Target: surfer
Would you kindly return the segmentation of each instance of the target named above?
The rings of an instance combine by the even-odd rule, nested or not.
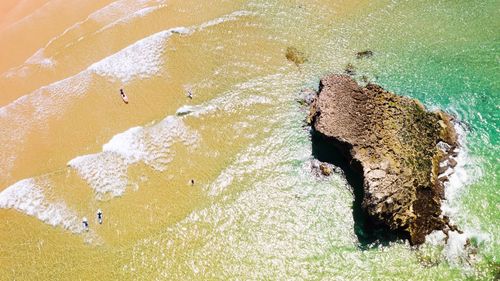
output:
[[[190,181],[190,185],[192,185],[192,187],[195,183],[194,179],[191,179]]]
[[[190,100],[191,99],[193,98],[193,94],[192,94],[191,90],[186,91],[188,92],[187,96]]]
[[[88,221],[86,217],[83,217],[82,222],[82,224],[84,231],[88,231],[89,227]]]
[[[123,89],[120,89],[120,94],[122,98],[122,99],[126,105],[127,103],[128,105],[128,98],[124,92]]]
[[[103,220],[103,216],[102,211],[103,210],[99,209],[97,211],[97,219],[99,224],[102,224]]]

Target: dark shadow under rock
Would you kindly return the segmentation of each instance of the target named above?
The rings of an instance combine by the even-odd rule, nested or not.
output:
[[[430,112],[418,101],[391,93],[374,84],[358,85],[354,79],[346,75],[331,75],[321,79],[317,98],[311,105],[307,121],[316,132],[324,136],[332,150],[321,149],[315,136],[312,149],[319,160],[344,165],[347,177],[353,188],[355,195],[354,213],[356,224],[356,232],[363,243],[380,240],[387,232],[397,237],[406,232],[412,245],[422,244],[425,240],[425,236],[435,230],[447,231],[450,227],[447,217],[441,213],[441,202],[444,198],[444,185],[440,168],[450,167],[452,153],[458,144],[452,121],[452,117],[441,111]],[[347,159],[342,162],[340,157]]]
[[[354,232],[358,239],[360,249],[367,249],[373,246],[386,245],[399,239],[408,239],[408,235],[403,232],[395,232],[390,230],[386,225],[374,222],[369,216],[367,212],[363,209],[362,204],[364,196],[363,183],[364,183],[363,170],[361,164],[350,156],[349,151],[349,145],[345,143],[341,143],[336,140],[323,135],[313,129],[311,134],[312,140],[312,149],[313,157],[319,161],[329,163],[341,169],[346,180],[351,188],[354,198],[352,209],[352,214],[354,222]]]

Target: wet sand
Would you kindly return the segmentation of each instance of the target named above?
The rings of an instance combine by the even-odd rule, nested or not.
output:
[[[0,3],[0,107],[0,192],[24,179],[32,179],[19,185],[26,194],[6,203],[9,207],[0,210],[0,275],[8,279],[133,280],[175,279],[205,276],[236,276],[238,271],[254,274],[285,268],[299,268],[298,264],[280,265],[280,257],[297,257],[302,265],[337,249],[347,249],[350,260],[339,250],[343,263],[325,263],[350,267],[349,261],[362,257],[375,260],[372,253],[358,253],[353,232],[343,232],[351,228],[352,218],[345,215],[351,203],[351,195],[339,176],[333,182],[319,181],[302,173],[310,155],[307,130],[301,127],[302,114],[296,102],[299,89],[318,83],[315,79],[330,71],[342,72],[346,64],[352,61],[354,50],[368,48],[373,33],[363,33],[366,22],[359,19],[383,18],[395,8],[388,2],[346,1],[229,1],[171,0],[167,1],[119,1],[113,6],[110,1],[43,1],[29,0],[15,8],[12,1]],[[288,46],[295,46],[307,55],[310,62],[298,67],[286,60],[285,53]],[[81,165],[67,165],[78,156],[92,160]],[[104,224],[97,225],[95,213],[100,208],[104,212]],[[90,231],[82,231],[80,223],[83,216],[89,218]],[[301,252],[318,246],[318,251],[302,260]],[[395,251],[414,258],[411,250],[397,246]],[[122,87],[129,98],[129,104],[124,104],[118,93]],[[118,195],[100,193],[100,189],[115,188]],[[195,111],[184,116],[175,115],[180,108]],[[283,255],[276,258],[273,247],[277,247]],[[193,100],[186,96],[188,88],[193,92]],[[359,65],[371,67],[370,62],[361,61]],[[390,252],[376,256],[389,259]],[[239,263],[238,254],[246,263]]]

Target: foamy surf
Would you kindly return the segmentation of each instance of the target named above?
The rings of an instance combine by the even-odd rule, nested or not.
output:
[[[0,208],[7,209],[14,209],[30,216],[32,216],[52,226],[59,226],[74,233],[80,233],[82,230],[79,219],[75,212],[69,209],[63,201],[57,201],[53,202],[47,199],[42,188],[40,186],[34,179],[24,179],[12,185],[4,190],[0,193]]]
[[[21,65],[10,69],[2,74],[3,77],[8,78],[15,76],[24,77],[28,74],[30,70],[29,66],[34,65],[46,68],[51,68],[55,66],[57,62],[53,57],[47,57],[45,54],[48,49],[55,47],[58,40],[62,40],[66,35],[70,36],[73,32],[76,34],[81,26],[87,22],[96,21],[105,25],[91,35],[98,34],[110,29],[115,26],[128,23],[135,19],[147,16],[149,14],[166,6],[166,1],[156,0],[158,1],[136,1],[135,5],[126,5],[120,2],[131,2],[129,1],[120,1],[114,2],[92,14],[84,20],[75,24],[67,29],[60,35],[50,40],[44,47],[40,49]],[[180,27],[169,29],[174,33],[186,34],[196,31],[201,31],[207,28],[229,21],[237,20],[240,17],[253,15],[253,13],[246,11],[237,11],[201,24],[198,26],[184,27]],[[84,35],[65,45],[65,48],[77,43],[84,39]],[[120,67],[126,66],[119,69],[128,69],[129,64],[122,63]],[[135,53],[135,59],[142,54]],[[164,32],[160,32],[153,35],[159,35]],[[152,2],[157,5],[149,6]],[[162,46],[155,46],[155,50]],[[113,63],[106,66],[115,66]],[[143,67],[142,70],[147,70],[147,67]],[[125,75],[118,75],[123,78]],[[139,41],[147,39],[147,37],[140,40]],[[152,70],[147,73],[155,72]],[[156,66],[153,69],[158,70]],[[110,56],[118,55],[117,53]],[[146,61],[151,62],[151,60]]]
[[[140,40],[116,53],[92,65],[87,69],[93,72],[109,79],[118,79],[122,83],[127,83],[134,79],[146,79],[159,73],[163,64],[162,56],[165,43],[172,34],[188,34],[190,30],[184,27],[179,27],[166,30],[155,34]]]
[[[128,166],[141,162],[158,171],[165,171],[175,155],[170,148],[174,143],[178,142],[188,147],[195,147],[200,141],[201,136],[184,124],[183,118],[198,117],[220,111],[230,113],[238,108],[261,104],[271,104],[273,100],[264,95],[266,85],[268,86],[279,77],[284,79],[287,77],[280,75],[269,75],[237,85],[231,90],[216,98],[199,105],[183,105],[176,112],[176,116],[168,116],[161,121],[150,125],[134,127],[112,137],[109,142],[103,145],[101,153],[79,156],[69,161],[67,165],[76,170],[80,177],[84,179],[94,190],[98,199],[104,200],[107,194],[114,197],[123,195],[127,187],[136,186],[136,182],[130,181],[128,174]],[[262,90],[262,95],[251,94],[255,88]],[[210,194],[214,196],[220,192],[211,187]],[[224,187],[217,187],[217,189],[224,189]]]
[[[46,129],[46,119],[53,116],[62,115],[69,104],[74,101],[74,98],[84,94],[91,82],[91,77],[83,74],[79,74],[38,89],[29,95],[23,96],[11,103],[5,106],[0,108],[0,143],[2,143],[2,157],[0,157],[0,174],[9,177],[16,162],[16,148],[25,141],[29,133],[37,129],[42,130]]]
[[[462,209],[460,205],[460,196],[466,186],[471,184],[482,176],[482,172],[475,160],[468,154],[466,132],[463,123],[457,122],[454,127],[458,137],[458,142],[460,145],[456,158],[457,164],[454,168],[449,168],[441,175],[448,177],[448,181],[444,181],[445,193],[445,199],[442,203],[441,209],[444,215],[448,216],[454,225],[457,221],[461,213]],[[470,227],[462,227],[462,231],[449,231],[446,236],[442,231],[434,231],[426,237],[426,243],[435,246],[443,246],[442,255],[451,265],[469,267],[475,258],[472,247],[477,247],[477,243],[482,243],[490,240],[488,235]],[[474,239],[476,245],[471,245],[470,240]]]
[[[239,17],[251,15],[251,13],[244,11],[237,11],[204,23],[198,26],[186,27],[177,27],[168,29],[148,36],[93,64],[83,71],[77,74],[42,87],[35,91],[18,99],[11,103],[0,108],[0,113],[8,111],[8,108],[24,102],[30,101],[40,95],[41,90],[52,92],[55,94],[60,94],[60,88],[54,88],[59,85],[66,84],[70,81],[79,80],[87,76],[90,78],[93,73],[104,77],[120,79],[124,83],[129,82],[134,79],[139,78],[148,78],[158,73],[163,65],[161,55],[165,47],[164,45],[170,36],[174,34],[188,35],[196,31],[201,31],[209,27],[214,26],[229,21],[238,19]],[[65,93],[65,95],[70,94],[74,91],[78,93],[87,89],[71,86],[66,90],[72,90]],[[43,97],[45,98],[32,103],[42,107],[44,106],[44,101],[52,97]]]
[[[0,108],[0,123],[5,125],[0,130],[4,132],[0,137],[0,142],[7,146],[14,146],[13,135],[17,143],[23,142],[30,131],[43,128],[45,119],[55,116],[62,116],[70,104],[75,102],[75,98],[85,94],[96,75],[111,81],[125,84],[137,79],[145,79],[161,73],[164,58],[162,57],[167,40],[173,35],[188,35],[225,22],[234,20],[251,14],[245,11],[237,11],[202,24],[190,27],[177,27],[162,31],[146,37],[115,53],[93,64],[83,71],[75,75],[42,87]],[[4,155],[0,161],[0,172],[7,175],[11,172],[15,159],[9,155]],[[4,151],[13,151],[11,148]]]
[[[187,146],[195,146],[199,141],[199,135],[187,127],[179,117],[169,116],[168,117],[153,125],[141,127],[135,127],[116,135],[107,143],[103,145],[102,152],[94,154],[76,157],[68,162],[68,166],[76,170],[79,175],[93,188],[97,195],[97,199],[103,199],[106,194],[113,196],[121,196],[125,191],[128,185],[132,185],[127,175],[128,167],[133,164],[141,162],[158,171],[164,171],[175,155],[175,152],[171,150],[171,146],[175,143],[179,142]]]
[[[123,83],[127,83],[134,79],[143,79],[148,78],[159,73],[163,65],[162,55],[164,50],[165,44],[169,37],[174,34],[187,35],[191,34],[197,31],[202,31],[210,27],[218,25],[228,21],[234,21],[241,17],[252,15],[252,13],[245,11],[236,11],[231,13],[204,23],[189,27],[177,27],[168,29],[154,34],[140,40],[110,56],[90,66],[88,69],[99,75],[113,79],[118,78]]]
[[[466,131],[462,124],[458,123],[454,125],[458,136],[458,140],[461,145],[456,158],[457,166],[451,171],[447,171],[444,173],[448,173],[448,181],[444,183],[445,189],[445,200],[442,205],[442,209],[443,213],[452,219],[460,214],[459,198],[463,191],[464,187],[473,183],[482,177],[482,171],[477,160],[471,157],[468,152],[467,146]]]
[[[138,1],[126,0],[120,0],[111,3],[104,7],[92,13],[83,20],[76,23],[66,29],[59,35],[51,39],[41,48],[30,57],[21,65],[10,69],[2,74],[3,77],[8,78],[15,76],[25,77],[30,70],[29,66],[40,66],[46,68],[51,68],[55,66],[56,62],[54,58],[46,56],[47,50],[56,49],[61,42],[66,41],[68,37],[75,36],[81,32],[82,26],[96,22],[103,26],[91,34],[96,34],[104,31],[115,25],[128,23],[135,18],[142,17],[155,10],[164,7],[166,1],[158,0],[142,0]],[[70,45],[80,41],[84,38],[79,36],[78,39],[69,43]]]
[[[39,65],[42,67],[47,68],[51,68],[55,66],[56,62],[51,58],[46,57],[44,53],[44,49],[39,49],[34,55],[27,59],[26,64]]]

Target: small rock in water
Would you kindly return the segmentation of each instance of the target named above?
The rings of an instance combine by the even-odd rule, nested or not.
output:
[[[316,98],[317,96],[317,92],[312,89],[305,89],[301,91],[300,96],[300,103],[304,105],[308,105],[308,106],[312,104]]]
[[[297,48],[293,47],[288,47],[285,55],[287,59],[288,60],[295,63],[298,67],[301,64],[305,63],[307,60],[307,59],[304,53],[298,50]]]
[[[361,51],[356,53],[356,57],[359,59],[365,58],[369,58],[373,56],[373,51],[369,50],[364,50],[366,51]]]
[[[319,166],[321,173],[325,176],[330,176],[332,172],[332,169],[325,164],[323,163]]]
[[[356,73],[354,65],[350,63],[348,63],[345,68],[345,73],[351,76],[357,75],[356,74]]]
[[[439,143],[438,141],[437,147],[444,152],[448,152],[450,150],[451,146],[448,144],[442,141],[440,141]]]
[[[444,176],[441,176],[437,179],[441,182],[445,182],[449,181],[449,179],[447,175],[442,175]]]
[[[443,174],[448,168],[448,161],[443,161],[445,162],[441,162],[439,165],[439,169],[438,173],[441,174]]]
[[[457,162],[454,158],[450,158],[448,161],[450,167],[454,168],[457,164]]]

